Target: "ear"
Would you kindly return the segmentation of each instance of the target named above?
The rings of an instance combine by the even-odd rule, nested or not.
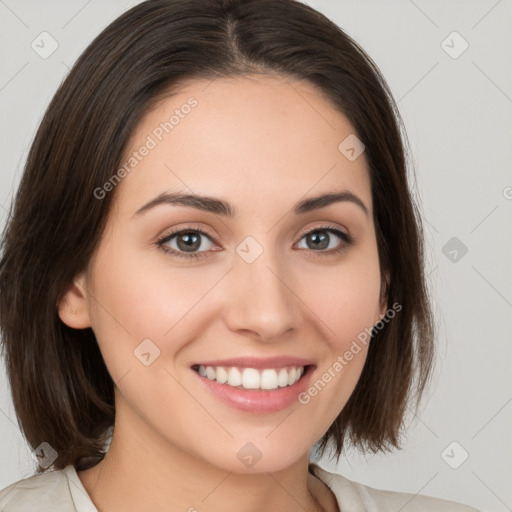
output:
[[[63,323],[72,328],[79,329],[83,329],[91,326],[89,311],[88,299],[85,286],[85,274],[81,274],[76,277],[63,294],[57,306],[59,316]]]
[[[380,317],[385,316],[386,312],[388,309],[388,292],[389,288],[390,280],[389,272],[386,272],[382,280],[381,284],[380,307]]]

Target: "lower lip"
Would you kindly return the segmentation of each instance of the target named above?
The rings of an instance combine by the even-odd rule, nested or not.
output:
[[[314,368],[313,366],[307,366],[302,376],[297,382],[290,386],[273,390],[246,390],[233,387],[226,384],[221,384],[214,380],[209,379],[200,375],[197,371],[192,370],[200,380],[213,394],[231,407],[248,412],[259,413],[268,413],[280,411],[289,407],[293,404],[298,402],[298,395],[306,389]]]

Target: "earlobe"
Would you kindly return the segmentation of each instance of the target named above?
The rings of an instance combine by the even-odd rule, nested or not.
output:
[[[91,326],[87,295],[84,284],[85,280],[83,275],[74,279],[62,296],[57,306],[59,316],[63,323],[72,328],[79,329],[83,329]]]

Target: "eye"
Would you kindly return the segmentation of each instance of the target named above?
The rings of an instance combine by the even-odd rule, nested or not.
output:
[[[181,258],[199,258],[206,257],[208,252],[223,250],[219,248],[212,249],[216,242],[210,235],[201,229],[196,227],[173,231],[157,241],[156,245],[162,249],[167,254]],[[305,233],[300,240],[305,239],[306,244],[312,247],[305,247],[306,250],[310,250],[316,256],[322,255],[326,256],[341,252],[353,244],[353,237],[334,226],[319,226]],[[342,242],[336,243],[336,238],[340,239]],[[202,238],[206,238],[208,240],[205,244]]]
[[[206,238],[212,243],[212,238],[204,231],[198,228],[187,229],[179,230],[166,235],[156,243],[164,252],[169,253],[173,256],[184,258],[193,258],[204,257],[203,253],[208,251],[212,244],[207,243],[203,243],[202,237]],[[193,251],[197,251],[201,249],[198,253]]]
[[[353,240],[352,236],[342,231],[334,226],[321,226],[313,229],[304,234],[301,240],[305,240],[306,245],[310,245],[304,249],[310,249],[314,252],[319,253],[314,255],[327,255],[341,252],[353,244]],[[336,238],[341,239],[342,243],[336,243]]]

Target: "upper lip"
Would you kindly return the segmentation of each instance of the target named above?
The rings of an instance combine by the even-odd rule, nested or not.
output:
[[[192,364],[192,366],[200,366],[198,365],[216,367],[237,367],[261,369],[281,368],[289,366],[301,367],[303,366],[314,365],[311,360],[289,356],[278,356],[267,358],[260,358],[247,356],[245,357],[240,357],[218,360],[203,361]]]

